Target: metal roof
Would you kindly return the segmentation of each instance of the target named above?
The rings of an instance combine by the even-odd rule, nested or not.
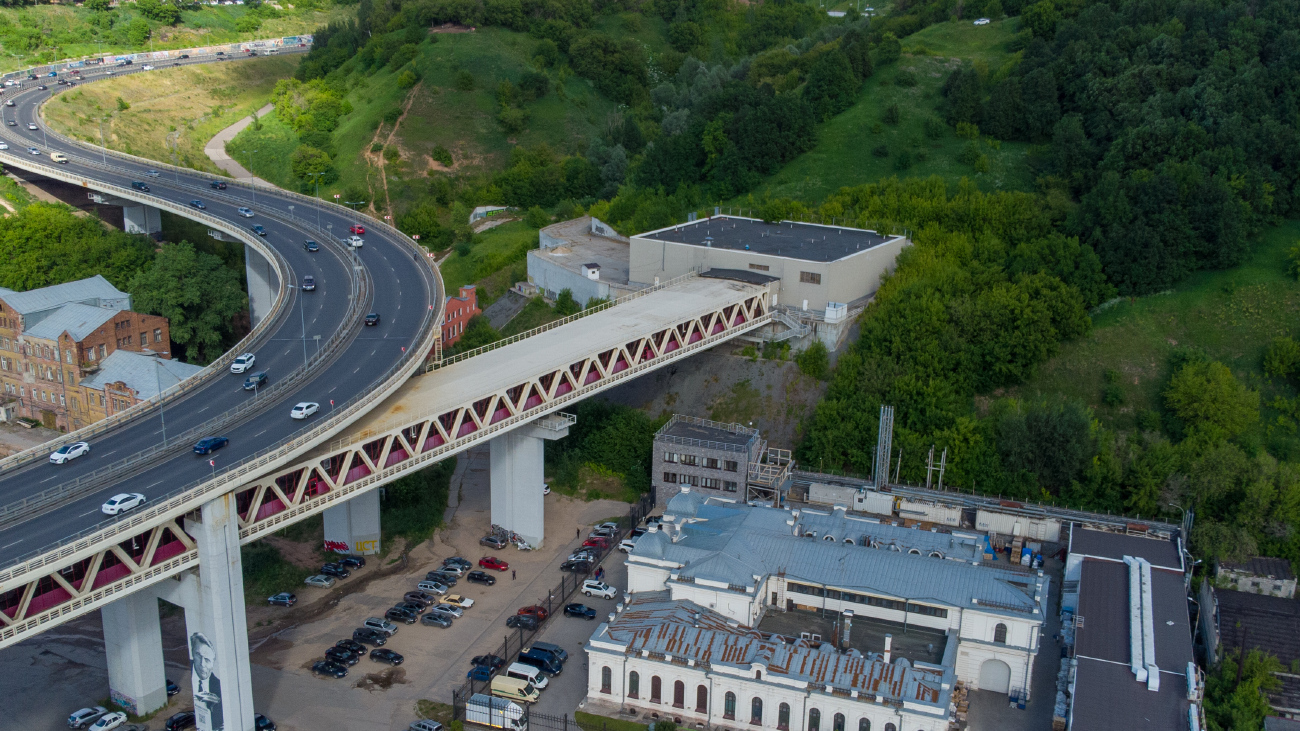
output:
[[[1143,557],[1155,567],[1168,568],[1180,571],[1184,569],[1176,539],[1163,540],[1088,529],[1073,525],[1070,535],[1069,553],[1108,559],[1114,561],[1122,561],[1124,556]]]
[[[1281,558],[1263,557],[1253,557],[1244,562],[1220,561],[1220,568],[1261,577],[1282,580],[1290,580],[1295,578],[1289,561]]]
[[[75,341],[81,341],[106,322],[113,318],[121,309],[94,306],[77,303],[69,303],[58,308],[25,330],[24,334],[33,337],[54,340],[66,331]]]
[[[706,218],[636,235],[634,239],[646,241],[664,241],[694,246],[777,256],[815,262],[831,262],[844,259],[900,237],[849,227],[784,221],[769,224],[760,220],[730,216],[713,216]]]
[[[101,274],[84,279],[23,292],[0,288],[0,298],[11,308],[24,316],[54,309],[69,303],[77,303],[94,306],[122,309],[130,309],[130,295],[115,288]]]
[[[101,363],[100,370],[92,376],[82,381],[80,385],[101,391],[107,384],[122,382],[136,394],[136,398],[142,400],[154,397],[160,389],[165,390],[202,371],[202,367],[136,352],[119,349],[108,355]]]

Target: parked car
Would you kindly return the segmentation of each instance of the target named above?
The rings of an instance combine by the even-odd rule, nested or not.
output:
[[[652,525],[658,526],[662,524],[662,516],[648,516],[644,521],[647,528]]]
[[[365,654],[367,650],[366,646],[352,639],[344,639],[336,642],[335,646],[358,654]]]
[[[89,453],[90,451],[90,445],[84,441],[62,446],[50,455],[49,462],[56,464],[63,464],[70,460]]]
[[[488,556],[480,559],[478,565],[482,568],[486,568],[501,571],[509,570],[509,564],[506,562],[494,556]]]
[[[447,605],[435,605],[430,607],[425,616],[435,616],[445,619],[449,621],[453,621],[462,615],[453,613],[456,608]]]
[[[404,657],[390,649],[376,649],[371,651],[369,656],[372,661],[385,662],[394,666],[402,664]]]
[[[313,674],[330,676],[336,678],[344,678],[347,674],[347,668],[337,663],[326,660],[315,662],[311,669]]]
[[[252,353],[244,353],[233,360],[230,367],[231,373],[237,374],[241,374],[250,369],[254,364],[256,360],[256,356]]]
[[[580,603],[570,603],[565,606],[563,614],[567,617],[575,617],[590,620],[594,620],[597,615],[596,610]]]
[[[625,553],[630,553],[634,549],[636,541],[629,539],[623,539],[618,545],[618,550]]]
[[[363,627],[369,628],[384,633],[389,636],[397,633],[399,627],[391,622],[375,617],[369,617],[363,623]]]
[[[89,727],[89,731],[107,731],[117,728],[126,722],[127,718],[126,714],[122,712],[112,712],[102,716]]]
[[[382,632],[366,627],[355,629],[352,638],[356,642],[377,646],[383,646],[387,641],[387,635]]]
[[[303,582],[308,585],[324,588],[330,588],[336,583],[336,579],[330,576],[322,574],[318,574],[309,577]]]
[[[505,659],[493,654],[484,654],[486,655],[475,656],[471,661],[474,666],[486,666],[493,670],[499,669],[505,666]]]
[[[273,721],[264,715],[259,713],[254,718],[256,731],[277,731],[277,726]]]
[[[107,709],[101,706],[91,706],[93,707],[83,708],[76,711],[69,716],[67,723],[69,728],[84,729],[99,718],[108,712]]]
[[[336,562],[350,569],[358,569],[366,566],[366,561],[364,557],[358,556],[344,556]]]
[[[441,603],[429,609],[432,612],[439,612],[457,619],[463,616],[464,610],[457,606],[445,603]]]
[[[305,250],[311,253],[318,252],[320,248],[317,242],[313,240],[306,240],[304,244]]]
[[[295,405],[291,412],[291,418],[302,420],[316,413],[319,409],[319,404],[312,402],[303,402]]]
[[[181,689],[178,685],[169,679],[165,679],[165,686],[168,697],[180,694]]]
[[[484,585],[491,586],[496,583],[496,578],[483,571],[475,570],[468,573],[466,577],[467,581]]]
[[[562,664],[567,661],[569,656],[566,650],[557,645],[545,642],[534,642],[528,650],[533,650],[548,654],[553,657],[558,663]]]
[[[582,547],[590,547],[603,550],[609,547],[610,543],[608,539],[597,537],[589,537],[582,545]]]
[[[398,608],[413,612],[418,616],[424,613],[427,609],[429,605],[421,601],[412,601],[404,600],[395,605],[395,608]]]
[[[343,648],[332,646],[325,651],[324,655],[326,660],[350,667],[358,662],[360,655]]]
[[[595,550],[590,548],[577,550],[565,560],[578,561],[585,561],[594,562],[597,557]]]
[[[286,592],[280,592],[268,598],[268,603],[273,606],[277,606],[292,607],[296,602],[296,595]]]
[[[447,585],[433,580],[428,580],[417,583],[417,589],[437,595],[445,594],[449,589]]]
[[[426,608],[431,605],[437,603],[438,598],[434,595],[423,591],[412,591],[404,594],[403,599],[406,601],[422,603]]]
[[[440,583],[446,586],[454,586],[460,578],[456,575],[443,571],[431,571],[426,574],[426,581],[430,581]]]
[[[114,516],[135,508],[143,504],[146,500],[145,496],[139,493],[122,493],[112,497],[101,506],[101,512],[106,515]]]
[[[609,599],[617,596],[617,591],[612,587],[601,581],[593,579],[589,579],[583,582],[582,593],[589,597],[594,596],[598,596],[605,599]]]
[[[348,578],[351,572],[345,567],[338,563],[326,563],[320,568],[320,573],[329,576],[341,579]]]
[[[578,573],[590,573],[592,566],[592,562],[581,560],[568,560],[561,564],[560,569],[563,571]]]
[[[490,682],[492,678],[492,671],[488,667],[482,666],[473,666],[467,673],[466,678],[472,680],[482,682]]]
[[[240,207],[236,210],[241,216],[246,217],[253,217],[255,214],[250,208],[246,207]]]
[[[164,731],[182,731],[196,726],[194,711],[185,711],[175,714],[166,720],[163,727]]]
[[[463,576],[467,571],[469,567],[463,567],[458,564],[446,564],[438,571],[457,576]]]
[[[537,629],[540,624],[539,620],[535,617],[530,615],[513,615],[507,618],[506,626],[510,628],[520,628],[531,631]]]
[[[227,437],[207,437],[198,441],[193,448],[194,454],[206,455],[227,445],[229,441]]]
[[[428,626],[438,626],[442,628],[451,628],[453,620],[440,613],[435,612],[431,612],[424,615],[421,619],[421,623]]]
[[[419,617],[418,613],[398,607],[394,607],[386,611],[384,617],[386,620],[390,620],[394,622],[401,622],[407,624],[413,624],[418,621]]]
[[[473,599],[454,594],[443,597],[443,602],[464,609],[471,608],[475,603]]]
[[[443,731],[443,725],[436,721],[426,719],[413,722],[408,728],[408,731]]]
[[[468,560],[462,557],[456,556],[445,558],[442,562],[443,566],[454,565],[460,566],[464,569],[471,569],[473,564]]]
[[[366,315],[364,319],[364,326],[377,326],[380,321],[380,315],[372,312]]]
[[[508,547],[509,543],[508,541],[498,536],[492,535],[482,537],[479,541],[480,545],[499,550]]]
[[[647,533],[646,529],[638,527],[630,531],[629,538],[634,540],[639,538]]]
[[[269,378],[265,371],[259,371],[248,375],[243,385],[243,391],[256,390],[266,386]]]
[[[218,190],[226,190],[228,186],[225,182],[219,181],[211,181],[209,184],[211,188]]]
[[[539,605],[531,605],[519,609],[517,613],[519,615],[535,616],[539,621],[543,621],[549,617],[549,613],[547,609]]]

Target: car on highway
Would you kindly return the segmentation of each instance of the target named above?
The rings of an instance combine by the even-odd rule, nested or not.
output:
[[[256,361],[256,356],[251,353],[244,353],[234,359],[231,364],[230,368],[230,372],[236,374],[241,374],[250,369]]]
[[[352,636],[352,640],[365,644],[377,646],[383,646],[387,641],[388,635],[377,630],[366,627],[355,629]]]
[[[280,592],[268,598],[269,605],[276,606],[292,607],[297,601],[296,595],[288,592]]]
[[[484,546],[499,550],[507,547],[509,543],[507,540],[499,536],[493,535],[489,535],[480,539],[479,543]]]
[[[268,381],[268,374],[264,371],[258,371],[247,376],[243,384],[243,391],[254,390],[264,387]]]
[[[6,143],[2,141],[0,141],[0,150],[8,150],[10,146]]]
[[[506,619],[506,626],[510,628],[519,628],[530,631],[537,629],[540,624],[539,620],[535,617],[530,615],[512,615]]]
[[[539,621],[543,621],[549,617],[549,613],[547,609],[539,605],[531,605],[520,608],[517,612],[518,615],[526,615],[536,617]]]
[[[148,177],[157,178],[161,176],[161,172],[156,170],[150,169],[143,174]]]
[[[605,599],[609,599],[615,597],[617,592],[614,588],[601,581],[593,579],[584,580],[581,590],[583,594],[589,597],[594,596],[598,596]]]
[[[377,326],[380,322],[380,315],[376,313],[370,313],[365,316],[364,321],[364,326]]]
[[[499,571],[504,571],[509,570],[509,564],[506,562],[494,556],[486,556],[479,560],[478,565],[482,568],[486,568]]]
[[[447,593],[449,587],[445,584],[438,581],[430,580],[418,582],[417,587],[421,591],[439,595]]]
[[[195,445],[193,449],[196,454],[205,455],[222,448],[230,442],[227,437],[207,437],[198,441]]]
[[[347,238],[346,244],[350,247],[356,249],[362,248],[364,245],[364,240],[358,236],[354,235]]]
[[[635,548],[636,541],[629,539],[623,539],[618,545],[618,550],[625,553],[629,553]]]
[[[301,420],[313,415],[319,410],[319,404],[314,402],[303,402],[295,405],[291,411],[291,418]]]
[[[596,610],[581,603],[570,603],[565,606],[563,614],[567,617],[573,617],[594,620],[597,615]]]
[[[36,87],[40,90],[48,90],[48,86],[44,84],[41,84]]]
[[[154,66],[145,64],[147,65],[142,65],[142,70],[145,71],[149,71],[154,70]]]
[[[318,252],[320,247],[316,241],[312,240],[306,240],[304,243],[304,247],[306,251],[313,253]]]
[[[4,106],[13,107],[15,106],[15,102],[11,99],[6,101]]]
[[[46,76],[51,78],[59,76],[58,75],[56,71],[51,71],[46,74]]]
[[[304,276],[302,282],[302,289],[305,291],[314,291],[316,288],[315,280],[313,276]]]
[[[476,656],[470,660],[474,666],[480,666],[487,667],[493,670],[499,669],[505,666],[506,662],[502,657],[492,654]]]
[[[338,563],[350,569],[359,569],[367,566],[364,557],[356,556],[345,556],[337,560]]]
[[[164,731],[182,731],[186,729],[195,727],[196,723],[195,718],[195,713],[192,711],[183,711],[168,718],[165,722],[163,727]]]
[[[119,727],[127,721],[127,717],[125,713],[121,712],[112,712],[100,717],[90,726],[87,731],[108,731]]]
[[[90,445],[83,441],[65,445],[54,451],[50,456],[49,461],[55,464],[63,464],[70,460],[90,453]]]
[[[394,622],[402,622],[406,624],[413,624],[418,621],[419,617],[417,613],[397,607],[393,607],[386,611],[384,618]]]
[[[438,612],[458,619],[463,617],[464,609],[455,605],[446,603],[442,603],[432,607],[430,611],[434,612]]]
[[[345,678],[348,672],[347,668],[335,662],[327,660],[317,661],[312,667],[311,670],[313,674],[330,676],[336,678]]]
[[[150,192],[150,187],[146,183],[139,181],[134,181],[130,184],[132,188],[143,192]]]
[[[202,200],[195,199],[190,201],[189,204],[191,207],[202,210],[206,210],[206,206]]]
[[[452,619],[440,613],[428,613],[421,617],[421,623],[428,626],[437,626],[443,628],[448,628],[452,626]]]
[[[38,148],[34,147],[29,147],[28,152],[33,155],[38,156],[42,154]]]
[[[33,123],[29,123],[27,126],[29,130],[34,131],[38,130],[39,129],[37,125]]]
[[[385,662],[394,666],[401,665],[404,659],[403,656],[390,649],[382,649],[378,648],[371,651],[369,656],[372,661]]]
[[[367,232],[363,225],[355,224],[349,227],[349,232],[354,235],[363,235]]]
[[[221,181],[210,181],[209,185],[213,189],[220,190],[224,190],[228,187],[226,183]]]
[[[320,573],[342,579],[350,577],[350,572],[344,565],[337,563],[326,563],[320,568]]]
[[[236,210],[241,216],[246,217],[252,217],[256,214],[249,208],[245,207],[240,207]]]
[[[352,639],[344,639],[336,642],[335,646],[344,649],[351,651],[358,654],[365,654],[367,650],[366,646]]]
[[[113,516],[135,508],[143,504],[146,500],[145,496],[139,493],[121,493],[114,496],[104,503],[101,508],[103,514]]]
[[[108,712],[107,709],[101,706],[92,706],[94,707],[83,708],[76,711],[69,716],[67,722],[68,728],[83,729]]]
[[[323,574],[317,574],[309,577],[303,582],[308,585],[324,588],[331,588],[336,582],[336,578]]]
[[[493,586],[496,582],[496,578],[481,570],[475,570],[470,572],[465,576],[468,582],[482,584],[488,586]]]
[[[252,225],[251,230],[257,235],[263,237],[267,237],[267,232],[263,225]]]
[[[364,649],[361,653],[356,653],[344,648],[336,646],[332,646],[325,651],[324,655],[326,660],[332,661],[348,667],[354,665],[359,661],[360,657],[365,655]]]

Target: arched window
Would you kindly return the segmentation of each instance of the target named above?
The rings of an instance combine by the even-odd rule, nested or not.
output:
[[[750,723],[754,725],[762,725],[763,704],[762,699],[758,697],[754,697],[751,702],[751,718]]]
[[[650,701],[653,703],[657,703],[661,702],[661,680],[659,676],[656,675],[651,678],[651,696]]]
[[[639,673],[633,671],[629,673],[628,682],[628,689],[627,696],[630,698],[639,698]]]
[[[1007,635],[1007,626],[1002,623],[998,623],[995,628],[993,641],[998,644],[1005,644]]]
[[[727,692],[724,697],[724,719],[735,719],[736,699],[735,694],[731,692]]]
[[[892,723],[886,723],[885,728],[884,726],[884,731],[897,731],[896,726]]]
[[[871,725],[870,720],[864,717],[860,719],[858,727],[858,731],[871,731]]]
[[[820,731],[820,711],[815,708],[809,710],[807,731]]]
[[[610,667],[604,666],[601,671],[601,693],[610,693],[612,685],[612,671]]]
[[[840,713],[836,713],[833,718],[833,731],[845,731],[845,726],[846,720],[844,715]]]
[[[777,728],[781,731],[789,731],[790,715],[790,708],[789,704],[784,702],[779,705],[778,714],[778,721]]]
[[[763,671],[759,670],[754,671],[756,672],[755,679],[761,681],[762,679],[762,672]]]
[[[678,680],[674,682],[673,697],[673,707],[678,708],[684,708],[685,686],[683,681]]]
[[[707,687],[703,685],[699,685],[697,688],[696,711],[698,713],[707,713],[708,701],[708,692]]]

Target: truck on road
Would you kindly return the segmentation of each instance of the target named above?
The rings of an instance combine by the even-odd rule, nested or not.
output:
[[[528,724],[521,706],[513,702],[484,694],[473,694],[466,703],[465,721],[472,724],[509,731],[527,731]]]

